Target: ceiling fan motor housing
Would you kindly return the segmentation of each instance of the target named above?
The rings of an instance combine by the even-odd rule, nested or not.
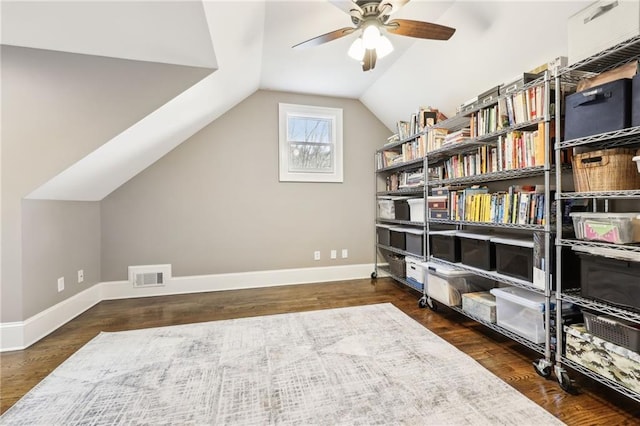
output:
[[[383,23],[388,19],[389,15],[382,15],[382,12],[386,12],[387,7],[383,8],[381,11],[379,7],[381,1],[360,0],[355,2],[362,9],[362,14],[358,11],[354,9],[351,12],[351,18],[354,25],[358,25],[365,21],[377,20],[381,23]],[[392,11],[390,7],[388,12]]]

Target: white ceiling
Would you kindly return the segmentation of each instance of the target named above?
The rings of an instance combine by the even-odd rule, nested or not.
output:
[[[118,58],[211,68],[212,74],[175,100],[161,108],[110,141],[105,141],[105,146],[65,171],[31,195],[35,198],[99,200],[259,88],[360,99],[389,129],[393,129],[396,121],[406,118],[422,104],[437,107],[449,115],[466,99],[567,52],[567,17],[588,5],[591,1],[447,1],[411,0],[394,17],[432,22],[457,28],[450,41],[432,41],[389,35],[396,51],[379,61],[374,70],[364,73],[359,64],[348,57],[345,53],[356,34],[308,49],[291,49],[292,45],[339,28],[352,26],[350,16],[326,0],[144,1],[2,1],[2,43],[12,45]],[[106,170],[91,177],[93,162],[111,164],[121,173]],[[133,138],[147,140],[131,151]],[[82,191],[71,183],[85,181]],[[173,114],[169,128],[167,113]]]

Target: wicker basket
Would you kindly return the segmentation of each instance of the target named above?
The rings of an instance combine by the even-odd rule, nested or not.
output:
[[[635,153],[635,149],[617,148],[575,154],[572,160],[575,192],[614,191],[640,189],[640,173],[638,173],[637,167],[633,160]]]

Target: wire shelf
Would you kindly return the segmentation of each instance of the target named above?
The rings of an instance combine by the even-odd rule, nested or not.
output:
[[[432,180],[428,181],[428,186],[439,186],[449,184],[458,184],[477,183],[501,180],[507,180],[519,178],[543,175],[545,171],[544,166],[535,166],[537,167],[520,168],[522,169],[505,170],[496,172],[480,174],[478,175],[455,178]]]
[[[640,36],[636,36],[600,52],[574,64],[560,69],[557,74],[561,77],[573,71],[579,71],[595,73],[601,73],[617,67],[626,63],[636,58],[640,57]]]
[[[615,131],[607,132],[569,140],[560,142],[555,145],[555,150],[584,145],[591,145],[597,148],[609,148],[626,146],[640,144],[640,126],[636,126]]]
[[[419,185],[417,186],[388,191],[380,191],[376,193],[377,196],[394,195],[407,195],[424,194],[424,185]]]
[[[524,224],[515,224],[503,223],[485,222],[465,221],[461,221],[446,219],[429,219],[430,223],[440,224],[455,225],[469,226],[490,227],[497,228],[514,229],[531,230],[540,231],[544,231],[544,225]]]
[[[422,227],[426,224],[424,222],[420,222],[401,220],[395,219],[377,218],[377,222],[390,223],[402,225],[417,226]]]
[[[459,307],[455,306],[450,306],[451,309],[462,314],[463,315],[509,338],[545,356],[545,349],[544,345],[534,343],[523,337],[495,324],[474,316],[463,310]]]
[[[388,276],[410,288],[419,292],[423,294],[423,290],[424,284],[419,284],[413,283],[407,280],[392,273],[388,266],[379,266],[378,269],[384,271]]]
[[[576,199],[597,198],[601,199],[614,198],[620,199],[627,198],[636,198],[640,197],[640,189],[635,190],[615,191],[584,192],[568,192],[556,194],[558,199]]]
[[[380,249],[398,254],[406,256],[422,258],[423,256],[410,252],[390,246],[385,245],[381,244],[377,244],[377,247]]]
[[[459,263],[453,263],[437,258],[431,257],[427,260],[431,262],[443,264],[450,266],[456,269],[471,272],[479,276],[509,285],[518,287],[544,295],[544,290],[533,286],[531,282],[515,278],[500,274],[495,271],[488,271]]]
[[[395,148],[399,148],[404,144],[408,142],[411,142],[426,134],[426,130],[413,135],[411,135],[401,140],[388,144],[385,145],[381,148],[377,150],[376,149],[376,153],[380,153],[385,151],[392,150]]]
[[[561,299],[591,310],[597,311],[601,313],[614,316],[622,319],[640,323],[640,313],[634,312],[612,305],[594,300],[581,297],[579,289],[574,289],[570,290],[566,290],[559,295]]]
[[[626,252],[629,253],[640,253],[640,244],[615,244],[602,242],[567,239],[559,239],[558,244],[565,246],[578,248],[598,248],[610,250],[618,251],[622,253]]]
[[[402,169],[407,168],[416,168],[423,165],[424,161],[424,158],[419,158],[405,162],[388,166],[382,168],[376,169],[376,173]]]
[[[567,358],[563,356],[560,359],[563,364],[584,375],[599,382],[640,403],[640,393],[635,392],[632,390],[623,386],[617,382],[609,379]]]
[[[450,131],[456,131],[461,129],[469,125],[469,117],[463,114],[470,114],[465,112],[466,113],[461,113],[457,115],[446,120],[441,121],[432,126],[434,128],[444,128]]]

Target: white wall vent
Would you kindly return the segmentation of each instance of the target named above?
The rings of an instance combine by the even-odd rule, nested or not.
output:
[[[129,276],[129,281],[134,288],[149,287],[165,286],[167,282],[171,279],[171,264],[166,264],[164,265],[147,265],[129,266],[128,270]]]

